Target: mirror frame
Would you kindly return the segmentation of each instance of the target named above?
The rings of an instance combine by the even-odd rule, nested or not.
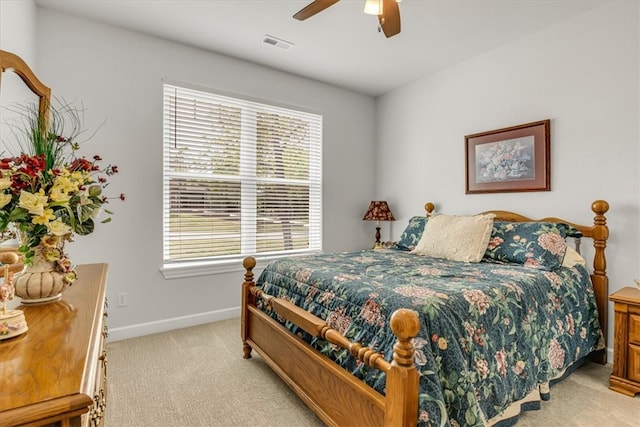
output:
[[[51,89],[40,81],[35,75],[29,66],[19,56],[7,51],[0,50],[0,91],[1,89],[1,81],[2,73],[8,70],[13,70],[39,99],[39,113],[44,119],[45,126],[48,121],[49,111],[49,107],[51,99]]]

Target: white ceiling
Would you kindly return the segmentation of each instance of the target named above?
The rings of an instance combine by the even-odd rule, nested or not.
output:
[[[312,0],[175,0],[36,0],[37,6],[76,15],[224,54],[376,96],[424,76],[602,5],[608,0],[405,0],[400,3],[402,33],[388,39],[378,32],[377,17],[363,14],[364,0],[343,0],[305,21],[294,20],[292,15]],[[294,43],[291,48],[285,50],[263,43],[265,34]]]

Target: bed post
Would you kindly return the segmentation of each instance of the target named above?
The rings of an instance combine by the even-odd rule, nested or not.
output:
[[[241,336],[243,343],[243,358],[247,359],[251,358],[251,354],[252,348],[248,345],[246,341],[249,331],[249,326],[247,322],[248,316],[248,310],[249,304],[254,304],[254,298],[250,291],[255,285],[253,271],[252,271],[256,264],[255,258],[248,256],[243,261],[243,266],[245,269],[244,281],[242,285],[242,297],[241,320]]]
[[[609,204],[603,200],[597,200],[592,203],[592,210],[596,215],[594,219],[593,233],[592,237],[595,250],[593,265],[593,273],[591,277],[596,297],[596,301],[599,314],[599,320],[602,331],[605,344],[607,343],[608,327],[608,278],[606,274],[606,261],[605,252],[606,244],[609,234],[605,213],[609,210]],[[601,353],[593,355],[592,360],[605,365],[607,359],[606,348]]]
[[[390,325],[393,332],[398,339],[394,347],[393,360],[387,376],[385,397],[385,427],[398,426],[408,427],[417,425],[418,411],[419,377],[414,361],[414,349],[411,341],[418,333],[420,329],[420,323],[416,312],[408,309],[400,309],[391,314]]]

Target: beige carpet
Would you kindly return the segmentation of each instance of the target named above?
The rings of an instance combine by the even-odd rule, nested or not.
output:
[[[256,354],[251,360],[242,359],[239,318],[219,322],[117,342],[108,343],[108,401],[105,423],[107,427],[142,427],[269,426],[319,426],[323,425]],[[632,398],[608,390],[608,377],[612,367],[586,363],[567,379],[551,388],[551,401],[542,402],[542,410],[523,413],[516,427],[563,426],[586,427],[640,426],[640,396]]]

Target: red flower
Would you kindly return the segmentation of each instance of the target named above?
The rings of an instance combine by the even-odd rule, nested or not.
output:
[[[94,170],[94,168],[93,164],[84,158],[79,158],[81,159],[75,159],[71,164],[69,168],[69,170],[74,171],[90,171]]]

